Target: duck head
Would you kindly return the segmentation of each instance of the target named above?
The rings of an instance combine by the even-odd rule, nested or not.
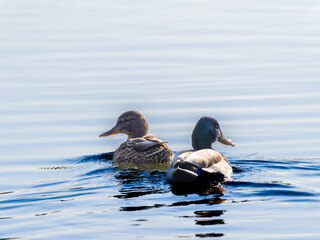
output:
[[[199,119],[192,133],[192,145],[195,150],[205,149],[209,149],[213,148],[211,146],[213,142],[218,141],[226,145],[236,146],[235,145],[230,139],[229,139],[224,136],[221,130],[218,122],[215,118],[209,117],[206,116]]]
[[[113,128],[99,136],[100,137],[110,136],[115,134],[122,133],[128,135],[128,139],[142,137],[148,134],[149,128],[149,126],[146,120],[143,115],[136,111],[127,111],[120,115],[115,126]]]

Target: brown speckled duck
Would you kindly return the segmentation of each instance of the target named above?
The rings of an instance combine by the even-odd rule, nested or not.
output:
[[[128,135],[128,139],[124,142],[115,150],[113,158],[113,163],[120,164],[126,163],[141,164],[145,163],[149,164],[160,163],[169,163],[173,157],[173,153],[166,143],[155,136],[147,135],[149,130],[149,126],[146,120],[142,114],[136,111],[127,111],[120,115],[115,126],[113,128],[99,136],[100,137],[110,136],[115,134],[122,133]]]

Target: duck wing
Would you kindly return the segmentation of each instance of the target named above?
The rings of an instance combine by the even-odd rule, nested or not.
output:
[[[129,139],[120,145],[116,150],[114,154],[113,163],[124,163],[128,162],[140,164],[145,163],[166,163],[170,162],[173,154],[170,148],[165,144],[167,143],[156,137],[152,136],[143,136],[145,137]]]
[[[204,170],[211,171],[209,172],[215,171],[217,165],[218,167],[220,163],[226,164],[225,163],[231,167],[230,163],[223,155],[216,151],[212,149],[204,149],[193,152],[187,156],[182,160],[187,161],[203,169]]]
[[[133,146],[133,149],[138,152],[142,152],[155,146],[159,146],[162,145],[162,146],[167,142],[153,141],[146,139],[142,140],[144,141],[135,142]]]

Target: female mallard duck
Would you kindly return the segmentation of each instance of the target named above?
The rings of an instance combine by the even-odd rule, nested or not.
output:
[[[173,157],[173,153],[169,147],[165,143],[165,142],[154,136],[148,135],[149,127],[147,122],[143,115],[136,111],[127,111],[120,115],[115,126],[108,131],[100,135],[99,137],[103,137],[113,135],[119,133],[123,133],[128,135],[128,139],[124,142],[115,150],[113,158],[113,162],[117,164],[128,163],[140,164],[145,163],[169,163]]]
[[[202,117],[197,123],[192,134],[192,145],[194,150],[186,151],[181,152],[174,157],[167,171],[167,178],[173,182],[192,182],[197,179],[203,179],[218,180],[222,180],[231,176],[232,172],[232,167],[229,161],[220,153],[212,149],[211,144],[217,140],[224,144],[234,146],[235,144],[224,136],[216,119],[209,117]]]

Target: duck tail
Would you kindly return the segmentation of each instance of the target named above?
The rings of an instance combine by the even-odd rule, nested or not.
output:
[[[179,182],[183,183],[192,182],[194,181],[200,176],[201,168],[198,167],[191,163],[184,161],[179,161],[172,167],[170,166],[167,172],[167,177],[170,181],[175,182]]]
[[[201,168],[192,163],[185,161],[178,161],[174,166],[170,166],[167,171],[167,178],[172,182],[182,183],[199,182],[204,182],[221,181],[224,179],[224,175],[222,173],[218,172],[209,172],[204,169]]]

